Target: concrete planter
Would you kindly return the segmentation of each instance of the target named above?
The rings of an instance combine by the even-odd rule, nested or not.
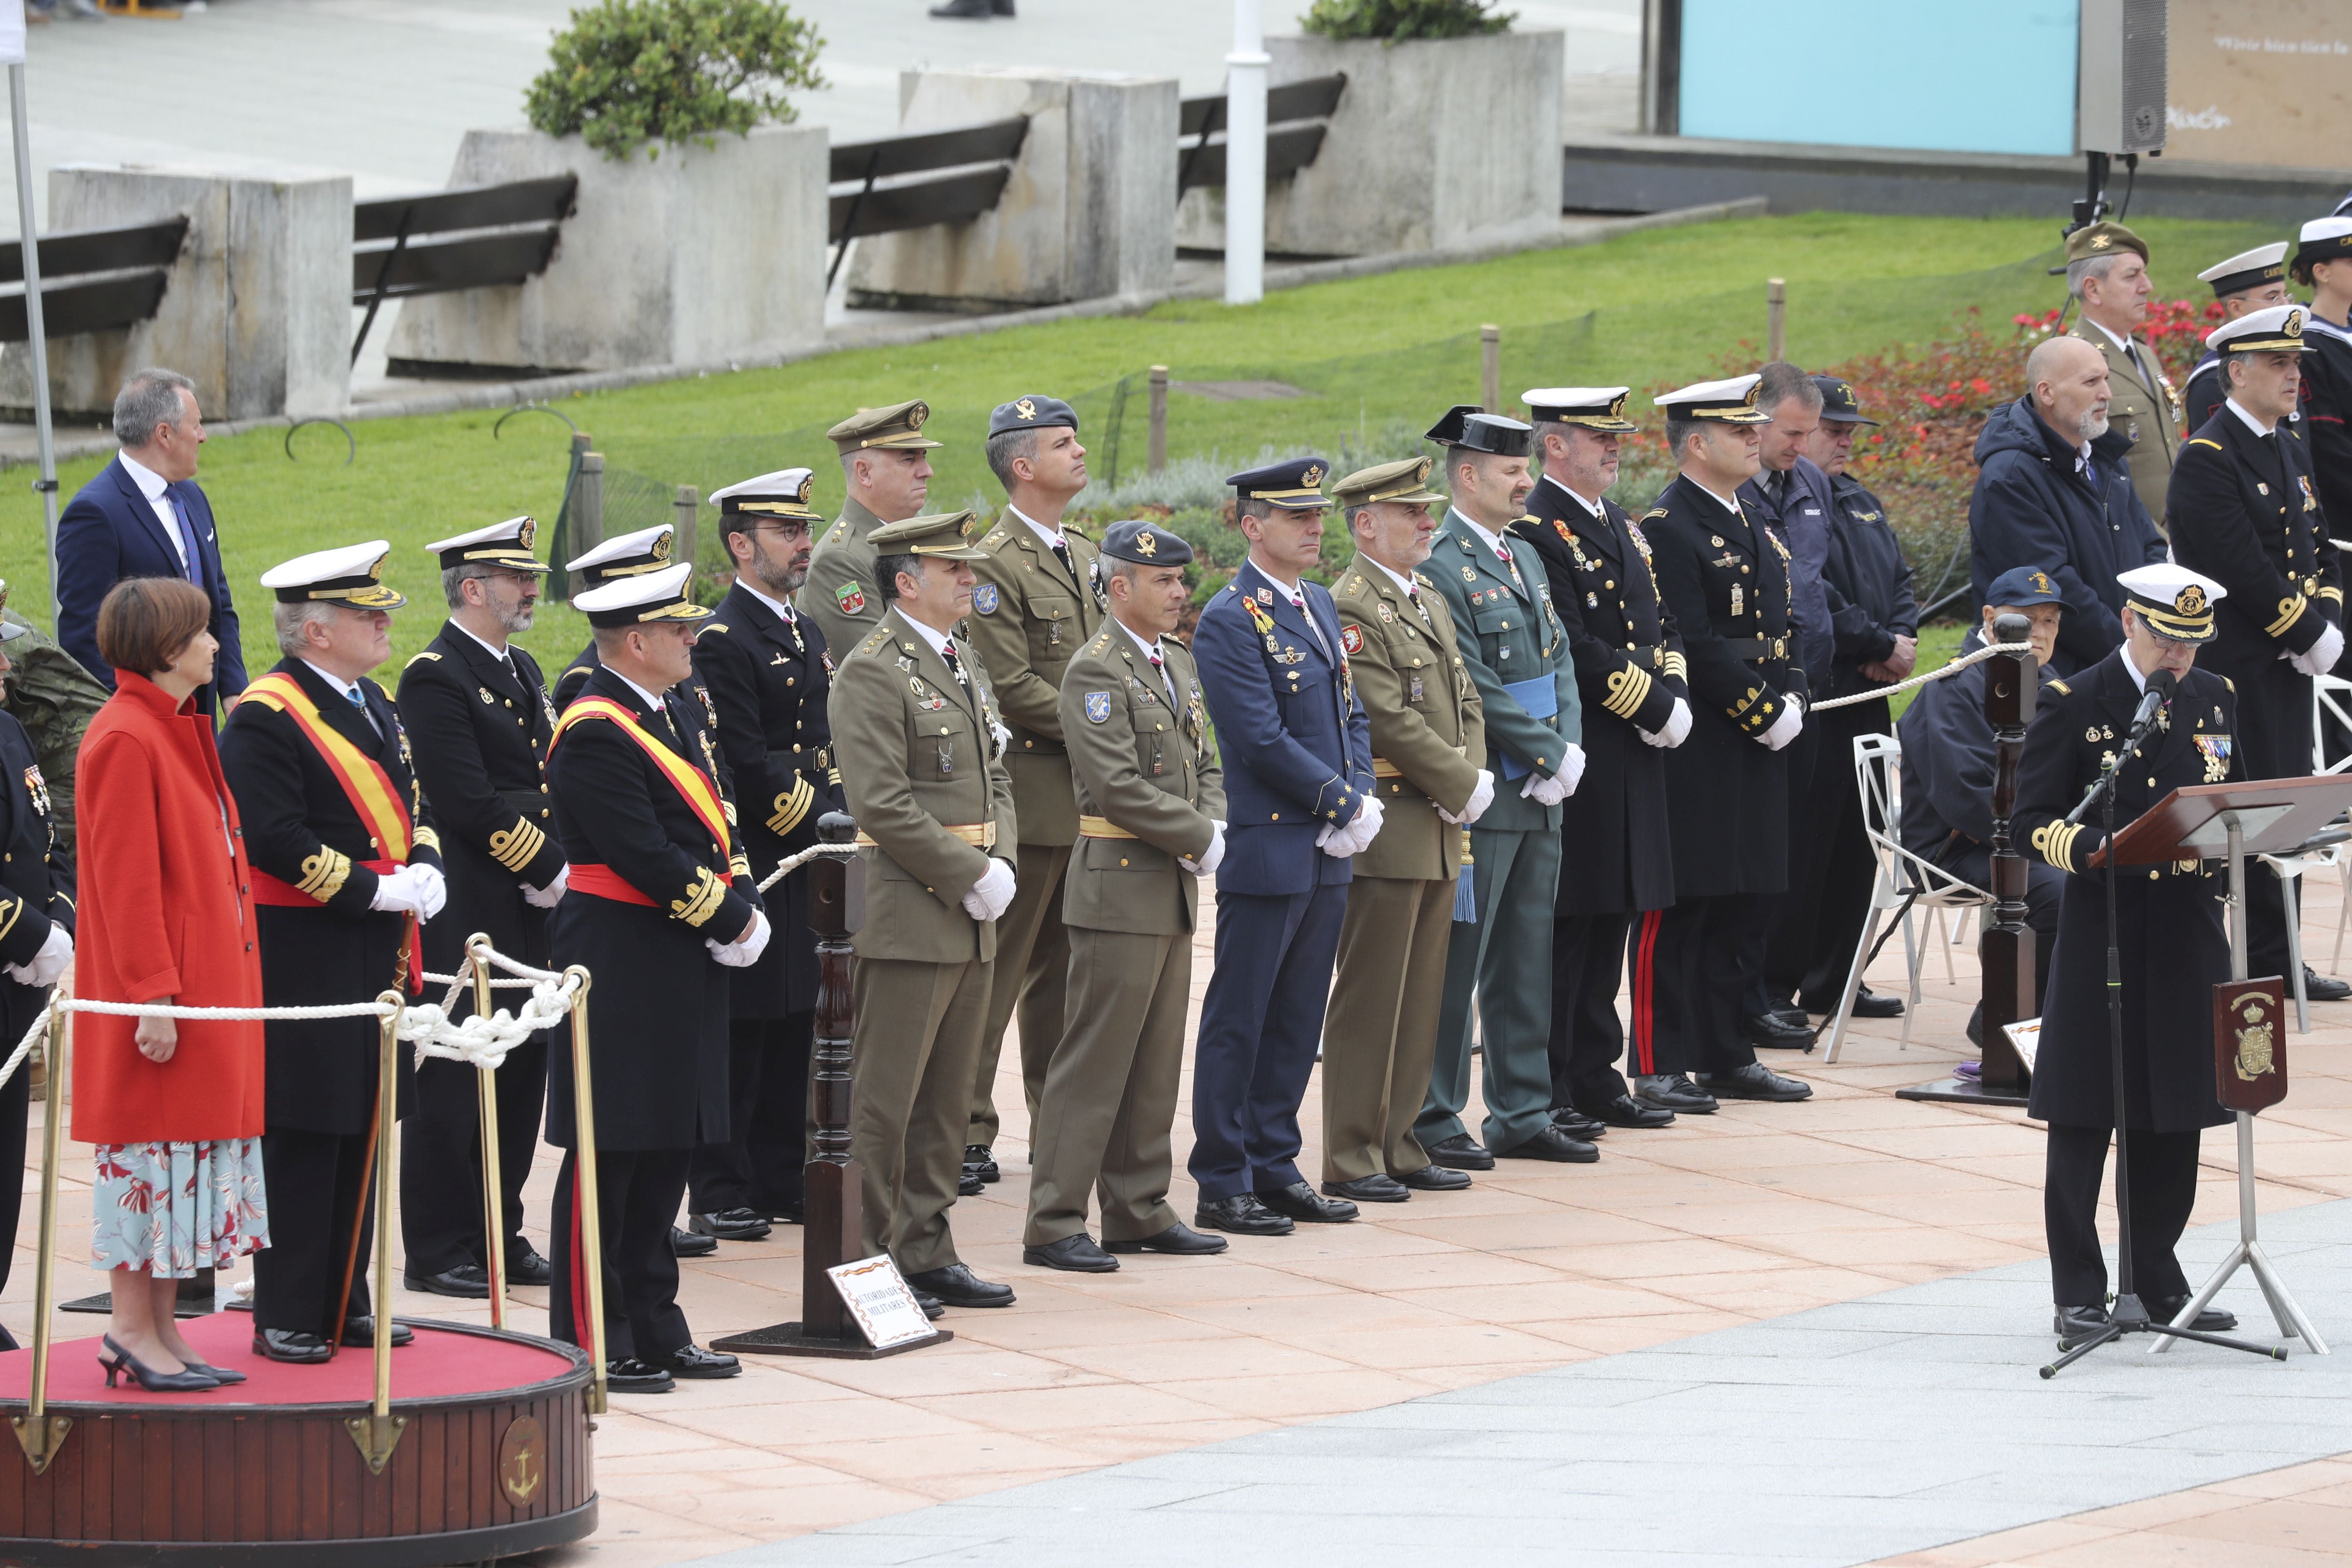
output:
[[[274,179],[166,169],[67,166],[51,171],[49,213],[52,231],[126,226],[184,215],[191,223],[154,318],[125,329],[53,338],[48,345],[52,405],[64,415],[107,414],[122,382],[134,370],[158,364],[191,376],[205,416],[218,420],[341,414],[348,406],[352,195],[349,177]],[[0,360],[0,404],[23,408],[34,401],[28,347],[12,343]]]
[[[547,271],[520,285],[415,298],[402,303],[386,348],[394,365],[594,371],[666,364],[701,364],[812,346],[822,340],[829,136],[823,126],[758,127],[747,136],[720,135],[713,147],[667,145],[614,163],[575,136],[559,140],[530,130],[468,132],[450,174],[451,187],[572,173],[581,182]]]
[[[1047,305],[1169,287],[1173,279],[1179,94],[1175,79],[1026,70],[909,71],[902,87],[902,132],[942,130],[1024,115],[1031,120],[1027,134],[996,207],[972,220],[863,238],[849,267],[851,303],[978,310]]]
[[[1564,36],[1558,30],[1528,30],[1465,38],[1385,43],[1304,36],[1268,38],[1271,86],[1345,72],[1349,79],[1317,159],[1289,180],[1268,185],[1265,245],[1271,253],[1304,256],[1349,256],[1440,249],[1557,225],[1561,206],[1562,168],[1560,136]],[[1223,247],[1222,190],[1188,192],[1177,228],[1181,246],[1221,250]]]

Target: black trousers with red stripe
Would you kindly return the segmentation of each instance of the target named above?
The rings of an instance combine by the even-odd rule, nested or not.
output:
[[[1646,912],[1633,925],[1629,942],[1633,981],[1633,1032],[1629,1070],[1642,1075],[1726,1071],[1756,1061],[1740,1025],[1748,991],[1760,984],[1770,911],[1779,895],[1740,893],[1681,899],[1668,910]]]
[[[688,1185],[692,1150],[599,1150],[596,1156],[606,1361],[635,1357],[659,1364],[692,1342],[686,1319],[677,1303],[679,1271],[669,1237]],[[577,1154],[567,1149],[561,1164],[553,1199],[551,1250],[554,1281],[550,1296],[550,1337],[583,1347],[587,1344],[585,1269],[593,1264],[583,1255],[574,1189]]]
[[[1601,1106],[1626,1094],[1626,1085],[1616,1066],[1626,1044],[1615,1001],[1627,958],[1627,932],[1638,918],[1630,912],[1555,918],[1552,945],[1553,980],[1549,1051],[1553,1108]]]

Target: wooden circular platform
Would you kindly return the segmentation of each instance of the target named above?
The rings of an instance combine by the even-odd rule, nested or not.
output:
[[[585,1352],[551,1340],[465,1325],[411,1321],[416,1342],[392,1353],[392,1413],[407,1423],[382,1475],[373,1473],[345,1422],[367,1415],[373,1386],[370,1352],[350,1347],[321,1367],[276,1364],[252,1352],[250,1317],[225,1312],[182,1324],[186,1339],[211,1363],[248,1373],[249,1382],[199,1394],[151,1394],[129,1386],[106,1389],[95,1337],[53,1345],[47,1410],[73,1423],[47,1472],[37,1476],[13,1437],[0,1436],[0,1564],[330,1563],[335,1568],[423,1568],[517,1553],[582,1539],[596,1528]],[[25,1350],[0,1355],[0,1415],[24,1415],[32,1356]]]

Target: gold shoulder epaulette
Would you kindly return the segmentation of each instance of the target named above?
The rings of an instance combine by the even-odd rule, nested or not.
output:
[[[2223,676],[2222,679],[2226,689],[2234,695],[2235,689],[2233,680],[2230,678]]]
[[[729,630],[728,624],[721,622],[712,621],[706,624],[698,635],[704,636],[714,634],[725,635]]]
[[[1359,574],[1352,574],[1341,584],[1340,592],[1351,594],[1361,591],[1364,586],[1364,579]]]
[[[2062,696],[2071,695],[2071,687],[2064,679],[2053,678],[2046,683],[2048,689]]]
[[[1661,507],[1652,510],[1644,514],[1641,521],[1646,521],[1664,517],[1668,516],[1668,509]]]
[[[2201,437],[2190,438],[2187,445],[2193,447],[2207,447],[2218,451],[2224,449],[2220,443]]]
[[[1433,587],[1433,581],[1423,574],[1415,571],[1411,574],[1412,581],[1418,584],[1426,587]]]
[[[883,646],[892,640],[892,635],[887,626],[876,628],[859,646],[858,651],[863,652]]]
[[[440,654],[428,649],[414,655],[404,667],[413,666],[421,661],[439,661],[444,657]]]
[[[982,541],[982,547],[992,549],[1004,543],[1009,536],[1005,530],[1000,526],[990,532]]]

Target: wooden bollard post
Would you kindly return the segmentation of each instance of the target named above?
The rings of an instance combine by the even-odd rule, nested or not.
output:
[[[673,560],[691,563],[696,560],[697,531],[699,500],[698,487],[683,484],[677,487],[674,505],[676,513]]]
[[[604,542],[604,455],[590,450],[582,455],[577,486],[572,500],[569,546],[575,559]],[[574,578],[572,590],[574,595],[588,586],[583,574]]]
[[[2027,922],[2028,865],[2016,846],[2011,819],[2027,731],[2032,717],[2038,686],[2037,662],[2032,654],[1998,654],[1987,662],[1986,712],[1995,733],[1996,767],[1991,797],[1993,826],[1990,890],[1996,900],[1993,922],[1982,928],[1980,943],[1982,1020],[1981,1084],[1988,1092],[2021,1094],[2027,1085],[2024,1066],[2006,1032],[2006,1026],[2034,1016],[2035,932]],[[2028,641],[2029,623],[2021,615],[1998,616],[1992,632],[1997,643],[2020,644]]]
[[[1167,458],[1167,427],[1169,374],[1166,365],[1150,366],[1149,427],[1147,462],[1147,473],[1156,475],[1165,471]]]
[[[1494,324],[1484,324],[1480,330],[1482,384],[1482,405],[1488,414],[1501,414],[1502,408],[1499,339],[1499,327]]]
[[[1785,280],[1775,278],[1767,280],[1768,330],[1767,359],[1773,362],[1782,361],[1786,354],[1786,303]]]

